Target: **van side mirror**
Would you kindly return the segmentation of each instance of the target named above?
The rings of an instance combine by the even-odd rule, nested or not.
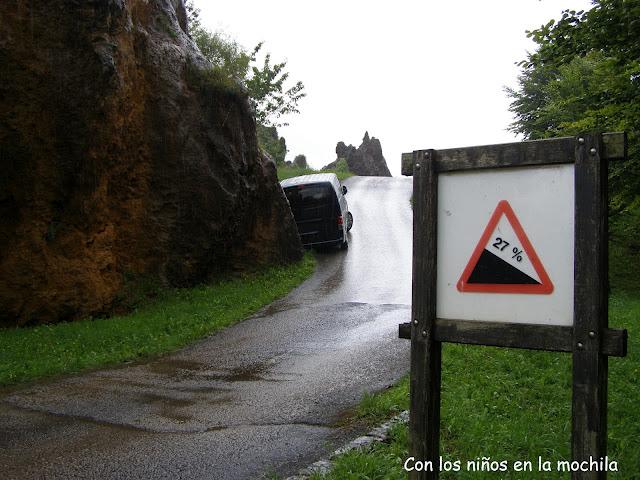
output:
[[[342,187],[342,191],[343,195],[347,194],[347,187],[343,185]]]

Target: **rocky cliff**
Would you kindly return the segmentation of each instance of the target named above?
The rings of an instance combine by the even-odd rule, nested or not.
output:
[[[302,256],[296,228],[276,177],[275,166],[259,155],[255,123],[245,94],[207,73],[209,67],[187,34],[186,14],[182,0],[51,0],[47,2],[3,0],[0,7],[0,325],[50,322],[111,313],[126,280],[151,276],[169,285],[188,286],[226,272],[266,263],[291,261]]]
[[[347,146],[342,142],[338,142],[336,149],[337,160],[323,167],[323,169],[330,169],[335,167],[337,162],[341,159],[345,159],[350,171],[357,175],[370,176],[391,176],[382,152],[380,141],[374,137],[370,138],[368,132],[365,132],[362,143],[357,149],[352,145]]]

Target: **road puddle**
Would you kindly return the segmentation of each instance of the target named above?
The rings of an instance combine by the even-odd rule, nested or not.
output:
[[[174,358],[167,358],[149,363],[148,368],[154,373],[155,373],[172,377],[182,377],[195,374],[206,367],[203,363],[190,360],[186,360]]]
[[[149,370],[154,373],[172,378],[174,380],[208,380],[228,382],[279,381],[268,377],[265,375],[274,364],[271,362],[259,362],[243,366],[236,367],[222,372],[214,367],[198,362],[179,359],[168,358],[151,363],[148,366]],[[198,387],[185,387],[205,391],[208,387],[216,391],[215,387],[200,386]]]

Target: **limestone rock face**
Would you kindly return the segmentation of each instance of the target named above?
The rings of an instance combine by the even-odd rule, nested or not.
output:
[[[380,141],[374,137],[370,138],[368,132],[365,133],[362,143],[357,149],[352,145],[346,146],[344,142],[338,142],[336,149],[337,160],[323,167],[323,169],[330,169],[335,167],[338,160],[345,159],[350,171],[357,175],[370,176],[391,176],[382,152]]]
[[[204,72],[208,65],[187,34],[186,11],[182,0],[100,0],[31,2],[3,0],[0,9],[0,325],[52,322],[111,313],[127,279],[151,276],[169,285],[188,286],[232,270],[241,270],[261,264],[292,261],[302,256],[296,227],[276,176],[275,165],[261,156],[257,145],[255,124],[245,93],[219,84]]]

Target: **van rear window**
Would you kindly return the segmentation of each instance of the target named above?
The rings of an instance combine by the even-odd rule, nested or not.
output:
[[[285,188],[284,191],[291,205],[303,207],[331,203],[334,194],[330,185],[299,185]]]

